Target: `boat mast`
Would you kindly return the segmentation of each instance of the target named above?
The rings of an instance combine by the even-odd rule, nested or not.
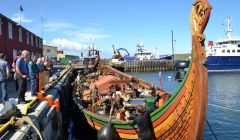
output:
[[[142,52],[143,50],[144,44],[142,40],[141,42],[140,36],[141,35],[137,34],[138,37],[137,42],[137,47],[136,45],[137,49],[137,52]]]
[[[174,63],[174,47],[173,40],[174,42],[173,37],[173,30],[171,31],[172,37],[172,55],[173,65]]]
[[[231,23],[230,25],[231,21],[231,20],[230,16],[227,20],[227,29],[225,29],[226,35],[228,39],[229,39],[233,38],[231,37],[231,33],[233,30],[231,28]]]

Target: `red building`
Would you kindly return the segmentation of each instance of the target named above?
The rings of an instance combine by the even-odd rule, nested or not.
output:
[[[41,38],[34,34],[30,31],[19,25],[15,22],[5,16],[1,14],[0,15],[0,53],[4,52],[7,53],[7,60],[11,66],[14,57],[16,56],[18,51],[23,50],[28,50],[32,56],[33,55],[42,56],[43,49],[42,45],[43,43],[42,38]]]

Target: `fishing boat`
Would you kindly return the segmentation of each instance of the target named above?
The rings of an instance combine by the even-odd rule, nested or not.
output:
[[[207,0],[196,0],[192,6],[190,21],[192,37],[192,58],[189,67],[181,84],[176,93],[171,94],[171,97],[161,98],[158,103],[159,107],[150,114],[153,128],[154,128],[154,135],[156,139],[175,139],[198,140],[202,139],[205,126],[208,97],[208,76],[206,64],[206,53],[204,44],[205,38],[204,31],[211,13],[211,7]],[[75,86],[74,100],[80,110],[90,126],[94,129],[98,131],[108,124],[112,124],[120,139],[138,139],[138,130],[137,126],[130,126],[127,121],[117,119],[113,116],[109,116],[100,112],[95,111],[95,105],[101,102],[101,98],[109,97],[108,93],[112,86],[116,84],[120,87],[124,86],[126,84],[135,87],[150,88],[151,84],[135,78],[100,63],[96,65],[96,71],[85,76],[86,79],[82,82],[84,86],[79,87],[77,83]],[[91,96],[91,91],[94,87],[98,87],[99,96],[96,97],[100,99],[95,101],[94,96]],[[169,94],[160,88],[156,88],[156,92],[161,96]],[[134,99],[135,95],[131,94]],[[79,76],[77,81],[79,80]]]
[[[208,71],[211,72],[217,72],[236,71],[240,71],[240,38],[232,38],[231,32],[233,31],[231,28],[231,20],[230,16],[227,20],[227,29],[225,30],[226,34],[226,38],[224,39],[219,40],[214,43],[213,41],[209,41],[208,44],[209,47],[207,49],[207,59]]]
[[[158,52],[158,50],[156,47],[154,53],[151,51],[145,49],[143,41],[138,41],[137,45],[136,46],[137,50],[132,57],[131,55],[130,57],[130,53],[125,48],[121,48],[115,49],[113,45],[113,47],[114,53],[112,61],[114,63],[124,63],[126,61],[134,61],[151,60],[170,60],[172,59],[172,55],[162,55],[160,56]],[[120,60],[118,56],[120,56],[121,59]]]

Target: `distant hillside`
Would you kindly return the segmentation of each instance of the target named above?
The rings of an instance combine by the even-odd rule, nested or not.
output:
[[[174,56],[176,61],[177,60],[185,60],[189,58],[189,56],[191,56],[190,52],[189,54],[175,54]]]

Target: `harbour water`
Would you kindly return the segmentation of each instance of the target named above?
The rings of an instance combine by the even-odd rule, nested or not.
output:
[[[204,135],[204,140],[215,140],[214,133],[218,140],[240,140],[240,102],[239,104],[240,98],[240,72],[229,72],[227,73],[209,73],[208,80],[208,106],[207,119],[210,125],[211,129],[210,129],[206,122],[206,125]],[[180,83],[174,80],[175,71],[162,71],[162,88],[166,91],[173,93],[176,91]],[[154,84],[157,86],[160,86],[159,72],[129,72],[127,73],[138,78]],[[170,81],[168,77],[171,77]],[[211,128],[214,131],[212,133]]]

